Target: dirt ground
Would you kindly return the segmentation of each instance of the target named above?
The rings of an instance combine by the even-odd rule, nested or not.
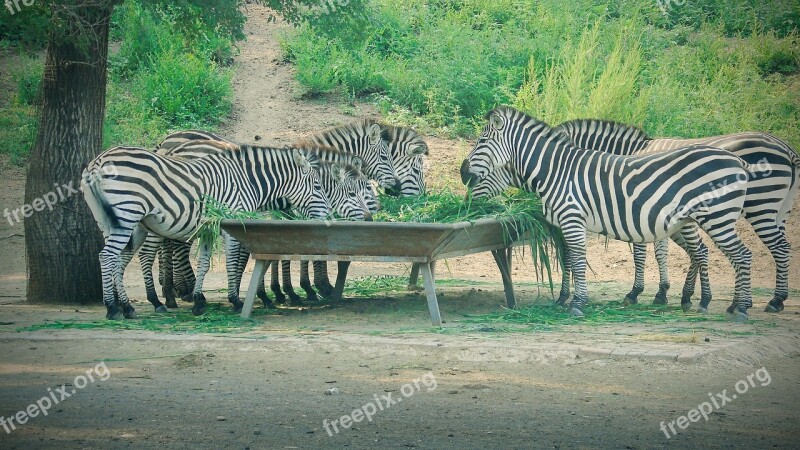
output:
[[[755,306],[750,324],[676,322],[661,324],[576,325],[548,331],[510,330],[490,324],[470,325],[467,315],[501,310],[503,295],[496,267],[489,253],[450,260],[437,266],[439,280],[468,280],[446,284],[439,292],[445,329],[431,329],[424,297],[414,293],[378,299],[352,300],[338,309],[285,310],[281,315],[259,316],[256,326],[238,333],[200,334],[72,329],[28,331],[18,330],[44,321],[91,320],[103,317],[103,307],[46,307],[25,304],[24,227],[0,221],[0,418],[0,426],[44,397],[59,398],[62,383],[70,396],[23,424],[14,418],[15,429],[0,430],[1,448],[363,448],[605,448],[718,447],[795,448],[798,442],[800,347],[800,257],[792,260],[790,280],[791,293],[784,312],[776,316],[761,312],[774,284],[774,263],[747,223],[740,227],[744,241],[753,252]],[[346,105],[335,98],[303,100],[290,65],[282,64],[277,36],[286,25],[267,23],[268,10],[249,4],[248,41],[242,45],[234,80],[235,114],[223,132],[237,140],[287,144],[311,131],[352,121],[355,116],[378,115],[369,104]],[[628,245],[593,236],[589,244],[590,294],[595,302],[622,299],[632,282],[633,264]],[[429,183],[435,187],[446,177],[455,178],[458,165],[470,148],[470,142],[430,138]],[[710,313],[720,315],[732,297],[733,272],[725,258],[713,248],[709,270],[715,297]],[[0,159],[0,209],[17,207],[23,199],[24,170]],[[522,255],[513,264],[519,304],[530,304],[548,292],[535,286],[533,269]],[[675,246],[670,252],[671,302],[677,302],[688,258]],[[126,274],[126,284],[145,320],[152,312],[145,300],[141,274],[134,263]],[[407,274],[408,264],[352,264],[351,276]],[[224,266],[217,263],[206,284],[210,302],[225,302]],[[717,401],[708,419],[685,423],[678,418],[709,402]],[[657,289],[657,269],[651,256],[643,301],[649,301]],[[800,217],[795,210],[787,226],[794,249],[800,248]],[[341,417],[375,410],[371,417],[345,427]],[[88,369],[96,381],[81,383]]]

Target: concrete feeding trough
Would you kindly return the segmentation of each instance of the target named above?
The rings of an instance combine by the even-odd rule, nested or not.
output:
[[[515,308],[515,301],[510,272],[511,246],[520,244],[521,237],[509,223],[496,219],[481,219],[474,222],[463,222],[448,224],[439,223],[322,221],[316,220],[222,220],[221,228],[242,243],[251,253],[256,262],[241,314],[246,319],[251,313],[259,280],[263,277],[271,261],[282,260],[338,261],[338,271],[333,298],[334,303],[341,300],[348,268],[352,261],[375,262],[413,262],[411,284],[416,284],[418,273],[422,271],[431,319],[434,326],[441,326],[441,318],[436,297],[433,264],[438,260],[482,252],[491,251],[501,273],[508,307]]]

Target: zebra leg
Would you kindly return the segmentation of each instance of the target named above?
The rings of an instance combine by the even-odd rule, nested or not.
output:
[[[177,295],[185,302],[193,302],[192,289],[196,281],[195,275],[190,261],[191,243],[187,242],[172,241],[173,253],[173,271],[174,283],[176,286]]]
[[[280,304],[286,304],[286,298],[281,289],[279,281],[279,276],[278,272],[279,270],[279,266],[278,261],[272,261],[271,266],[271,290],[275,296],[275,303]]]
[[[588,302],[588,290],[585,276],[586,262],[586,229],[584,223],[573,221],[563,225],[562,230],[571,261],[575,287],[575,293],[570,306],[570,316],[584,317],[583,308]]]
[[[174,276],[173,253],[175,248],[174,241],[169,239],[163,239],[161,244],[160,269],[160,278],[163,279],[162,288],[162,293],[165,298],[165,303],[168,308],[177,308],[178,306],[176,300],[176,291],[174,285]]]
[[[300,276],[300,284],[306,293],[306,301],[317,301],[319,300],[316,293],[313,289],[311,285],[309,274],[309,261],[303,260],[300,265],[301,265]]]
[[[761,229],[757,229],[759,237],[769,249],[776,264],[776,286],[773,295],[773,297],[765,308],[765,312],[781,312],[784,308],[784,302],[788,296],[789,260],[790,262],[791,247],[783,229],[778,229],[775,234],[769,234]]]
[[[243,271],[239,271],[241,253],[244,252],[239,242],[228,234],[223,232],[226,251],[226,271],[228,287],[228,301],[232,304],[234,313],[240,313],[244,303],[240,300],[239,293],[241,281],[241,275]]]
[[[659,269],[659,289],[653,301],[653,304],[658,305],[664,305],[668,304],[667,293],[670,287],[668,268],[668,240],[661,240],[654,243],[654,249],[657,262]]]
[[[257,297],[261,300],[266,309],[275,309],[276,307],[268,296],[265,289],[263,276],[259,281],[256,293]],[[249,252],[242,248],[239,253],[238,267],[237,271],[240,284],[245,268],[250,256]]]
[[[633,255],[635,270],[634,284],[630,292],[626,295],[623,304],[638,304],[638,295],[642,293],[644,289],[644,275],[647,249],[646,244],[634,243],[633,246]]]
[[[296,293],[293,288],[291,277],[291,260],[285,260],[281,262],[283,291],[289,299],[287,303],[291,306],[299,306],[303,304],[302,300],[300,298]]]
[[[159,249],[164,239],[160,236],[148,232],[148,234],[144,244],[138,252],[148,300],[154,306],[156,313],[166,313],[167,309],[160,301],[157,295],[153,278],[152,267]],[[123,250],[122,257],[123,271],[129,261],[128,255],[132,256],[132,254]]]
[[[572,282],[571,271],[572,263],[570,257],[570,252],[565,248],[564,250],[562,272],[562,280],[560,294],[558,299],[555,305],[562,307],[566,306],[566,302],[570,297],[570,287]]]
[[[748,320],[747,310],[752,306],[751,284],[750,275],[752,256],[751,252],[741,241],[735,229],[735,220],[719,223],[715,223],[710,220],[704,221],[705,217],[700,217],[698,222],[717,246],[728,258],[734,268],[736,276],[734,302],[726,309],[732,321],[741,322]]]
[[[334,291],[334,287],[331,283],[328,274],[327,265],[327,261],[313,261],[314,275],[314,285],[317,289],[320,295],[324,297],[330,297]]]
[[[690,266],[686,276],[682,293],[681,306],[684,311],[688,311],[692,305],[691,299],[694,293],[698,273],[700,275],[701,289],[701,301],[697,312],[706,313],[708,306],[712,298],[708,274],[708,249],[702,241],[696,223],[688,223],[677,233],[671,237],[687,254],[690,258]]]
[[[107,309],[106,319],[118,320],[124,317],[128,319],[137,319],[135,308],[131,305],[125,290],[123,280],[123,269],[121,255],[123,248],[127,247],[131,253],[135,253],[143,240],[133,239],[133,230],[119,229],[113,229],[106,240],[105,244],[99,255],[99,260],[101,268],[101,275],[103,286],[103,301]]]
[[[194,304],[192,310],[193,314],[196,316],[201,315],[205,312],[206,306],[206,298],[202,292],[202,288],[205,276],[210,268],[210,259],[211,253],[209,245],[200,242],[200,254],[198,260],[197,275],[193,293]]]

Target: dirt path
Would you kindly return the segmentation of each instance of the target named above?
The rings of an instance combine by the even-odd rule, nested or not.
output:
[[[719,448],[793,448],[797,446],[800,390],[796,375],[800,369],[800,258],[794,258],[790,283],[794,291],[782,315],[765,315],[759,306],[769,299],[774,265],[747,225],[742,234],[755,255],[756,320],[748,324],[678,322],[659,324],[579,325],[543,331],[508,331],[500,324],[470,325],[468,315],[497,311],[504,300],[493,260],[488,254],[456,259],[439,265],[440,279],[471,280],[442,289],[440,301],[446,328],[430,330],[424,298],[413,293],[392,298],[352,300],[340,309],[285,310],[282,315],[260,316],[251,328],[226,335],[70,329],[18,330],[45,322],[87,322],[102,317],[102,307],[45,307],[24,305],[24,243],[22,226],[0,221],[0,417],[8,419],[63,385],[68,397],[36,417],[0,435],[1,448],[345,448]],[[302,100],[290,66],[281,63],[276,34],[286,26],[267,23],[267,10],[248,4],[247,42],[243,45],[235,78],[235,115],[224,131],[236,140],[289,143],[309,132],[354,120],[336,100]],[[595,271],[589,286],[595,301],[619,300],[632,280],[632,259],[626,244],[591,238],[588,259]],[[431,138],[430,185],[453,176],[470,143]],[[714,250],[710,270],[716,297],[711,312],[721,313],[730,297],[733,274],[726,261]],[[0,209],[17,207],[23,199],[24,172],[1,163]],[[514,264],[520,303],[531,303],[539,294],[531,266],[522,257]],[[732,398],[704,418],[684,425],[680,418],[718,394]],[[673,248],[671,261],[672,301],[676,301],[688,259]],[[404,274],[408,266],[354,264],[351,275]],[[225,302],[223,265],[218,264],[207,283],[209,300]],[[135,299],[144,303],[141,275],[133,264],[125,279]],[[800,221],[795,213],[788,224],[793,247],[800,248]],[[657,273],[651,257],[646,298],[654,294]],[[370,105],[356,105],[358,115],[376,115]],[[79,376],[89,369],[96,380],[84,386]],[[343,427],[343,415],[362,420]],[[370,421],[361,417],[374,408]],[[148,318],[146,303],[140,309]]]

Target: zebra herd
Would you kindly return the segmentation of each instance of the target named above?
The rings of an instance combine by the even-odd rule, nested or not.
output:
[[[742,215],[752,224],[758,236],[771,252],[776,264],[776,285],[773,297],[765,309],[769,312],[781,311],[788,294],[788,273],[790,246],[785,234],[785,221],[800,185],[800,158],[795,151],[779,139],[765,133],[746,133],[697,139],[651,139],[640,129],[602,120],[576,120],[552,128],[545,123],[509,107],[498,107],[487,114],[487,122],[473,149],[461,166],[462,181],[472,189],[473,196],[492,196],[512,186],[535,192],[540,195],[547,220],[562,229],[566,244],[566,261],[559,303],[564,304],[569,297],[571,272],[576,292],[569,308],[572,315],[581,316],[588,297],[585,277],[586,259],[586,232],[591,231],[634,244],[635,283],[626,300],[635,303],[643,288],[643,272],[646,243],[655,242],[661,280],[655,303],[665,303],[668,286],[666,264],[666,239],[671,238],[689,253],[691,261],[682,296],[682,307],[689,310],[698,274],[701,280],[701,301],[698,310],[705,313],[711,298],[708,276],[708,250],[699,237],[700,227],[729,259],[736,272],[734,299],[727,311],[733,320],[744,321],[752,304],[750,278],[752,255],[736,233],[735,222]]]
[[[392,195],[416,195],[425,191],[422,157],[429,152],[426,143],[411,129],[386,125],[368,119],[316,133],[297,144],[283,148],[239,144],[208,132],[193,130],[175,133],[164,139],[156,152],[135,147],[116,147],[106,151],[89,163],[82,176],[81,187],[87,203],[104,235],[105,243],[100,255],[104,305],[109,319],[136,318],[136,313],[124,289],[122,272],[134,253],[141,248],[141,259],[148,299],[159,313],[167,310],[155,294],[152,267],[157,252],[161,249],[162,285],[169,306],[176,306],[171,287],[176,285],[190,291],[194,315],[203,314],[206,302],[201,288],[210,263],[210,247],[201,243],[196,278],[188,260],[190,242],[199,228],[208,197],[232,209],[249,211],[292,208],[312,219],[327,218],[333,210],[345,218],[370,220],[378,205],[370,180],[374,181]],[[249,256],[233,238],[225,235],[226,268],[228,276],[228,298],[235,310],[241,309],[239,290],[244,266]],[[319,286],[329,285],[326,268],[315,264],[315,273],[325,272]],[[267,307],[273,306],[261,286],[260,296]],[[306,264],[303,282],[308,283]]]
[[[776,261],[775,292],[765,311],[780,312],[788,295],[790,248],[784,224],[800,185],[800,157],[785,142],[765,133],[745,133],[697,139],[651,139],[639,128],[602,120],[574,120],[554,127],[509,107],[499,107],[487,113],[487,122],[471,153],[461,164],[461,177],[474,197],[492,197],[513,186],[540,194],[547,221],[561,228],[567,248],[559,304],[566,305],[573,283],[576,291],[569,307],[570,315],[581,316],[589,297],[586,282],[586,232],[591,231],[634,244],[635,282],[625,301],[636,303],[644,287],[645,244],[653,241],[661,279],[654,303],[666,303],[669,286],[667,267],[667,239],[671,239],[689,254],[690,265],[682,292],[681,305],[688,312],[698,276],[702,287],[698,311],[706,312],[712,296],[708,276],[708,251],[699,234],[701,228],[730,261],[736,272],[734,299],[727,311],[737,321],[746,320],[752,303],[750,280],[752,254],[737,235],[735,224],[740,215],[749,221]],[[310,218],[327,218],[332,212],[351,220],[370,220],[380,206],[372,183],[393,195],[413,196],[425,193],[423,159],[429,147],[413,129],[363,120],[317,133],[293,145],[282,148],[242,144],[202,130],[187,130],[168,135],[154,151],[131,147],[114,147],[95,158],[83,172],[81,188],[106,241],[100,255],[104,301],[109,319],[137,317],[123,286],[123,270],[138,250],[148,299],[159,313],[167,310],[157,296],[151,266],[160,254],[160,281],[167,306],[176,307],[176,294],[193,303],[193,314],[203,314],[206,302],[201,288],[210,263],[210,247],[201,243],[196,275],[189,260],[190,247],[210,197],[234,210],[296,210]],[[239,297],[242,274],[249,255],[236,240],[224,234],[229,301],[237,311],[243,307]],[[291,284],[290,261],[273,264],[271,288],[277,301],[300,302]],[[314,262],[314,286],[322,296],[333,293],[325,262]],[[316,297],[305,261],[301,263],[301,286],[311,300]],[[274,308],[261,279],[258,294],[266,307]],[[283,271],[283,291],[278,280],[279,266]]]

